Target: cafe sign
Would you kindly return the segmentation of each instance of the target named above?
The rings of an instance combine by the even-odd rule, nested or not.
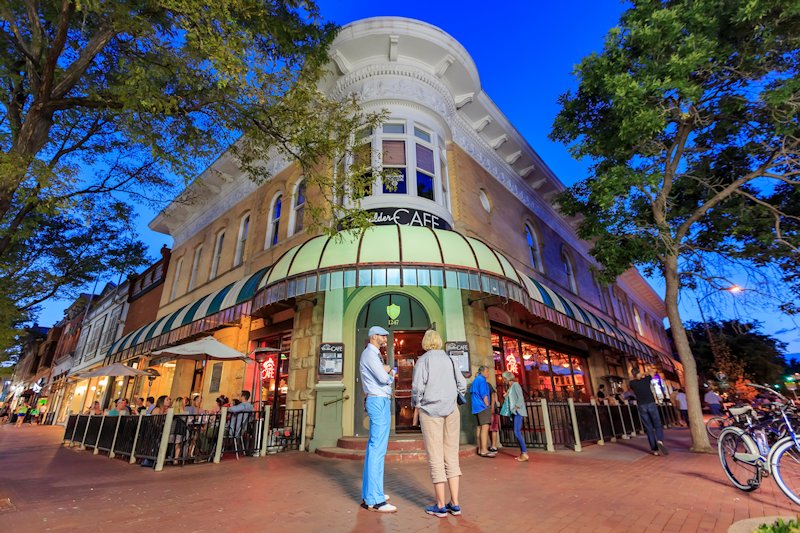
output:
[[[404,208],[386,207],[384,208],[374,208],[366,210],[371,214],[370,222],[374,225],[401,225],[427,227],[435,229],[451,230],[452,228],[448,222],[442,218],[431,213],[422,210],[410,208]]]

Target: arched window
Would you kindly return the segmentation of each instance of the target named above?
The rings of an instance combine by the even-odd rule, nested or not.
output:
[[[572,292],[577,294],[577,284],[574,265],[572,259],[569,254],[565,249],[562,249],[561,254],[561,258],[565,274],[567,278],[569,288]]]
[[[631,309],[633,312],[633,321],[637,331],[640,333],[638,334],[644,336],[644,329],[642,326],[642,319],[639,315],[639,311],[634,304],[633,306],[632,304]]]
[[[194,289],[196,285],[197,281],[198,270],[202,252],[203,246],[201,245],[196,248],[194,253],[192,267],[189,284],[188,290],[190,291]]]
[[[302,232],[304,225],[304,212],[306,200],[306,180],[301,180],[297,186],[293,197],[292,226],[291,234],[293,235]]]
[[[644,334],[642,323],[638,310],[636,306],[632,306],[632,311],[636,329],[639,334],[643,336]]]
[[[279,227],[282,203],[282,194],[277,194],[272,203],[267,231],[266,248],[274,246],[278,243],[279,235]]]
[[[180,257],[176,263],[171,287],[170,296],[170,301],[173,301],[177,297],[178,283],[180,279],[183,261],[183,257]]]
[[[218,232],[215,242],[214,250],[211,269],[209,277],[210,280],[215,278],[217,276],[223,248],[225,235],[224,229],[223,231]]]
[[[245,260],[246,245],[249,229],[250,216],[249,213],[243,216],[240,222],[234,261],[234,267],[239,265]]]
[[[527,244],[531,263],[534,269],[540,272],[543,272],[540,247],[537,234],[531,226],[530,224],[526,223],[524,227]]]

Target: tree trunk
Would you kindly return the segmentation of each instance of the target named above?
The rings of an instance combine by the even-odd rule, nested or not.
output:
[[[714,449],[710,445],[703,417],[698,376],[696,363],[689,344],[688,338],[680,317],[678,309],[678,297],[680,285],[677,263],[677,256],[668,256],[664,264],[664,271],[666,287],[665,302],[673,339],[684,370],[685,389],[692,442],[691,451],[701,453],[713,453]]]

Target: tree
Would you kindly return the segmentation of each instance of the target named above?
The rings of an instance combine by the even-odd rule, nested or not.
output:
[[[321,20],[315,3],[298,0],[125,0],[112,2],[65,0],[10,0],[0,3],[0,100],[4,109],[0,121],[0,275],[8,279],[24,269],[25,248],[39,249],[55,226],[91,213],[81,206],[105,206],[115,211],[115,222],[99,232],[83,231],[86,246],[93,247],[117,237],[106,231],[129,223],[132,210],[118,209],[122,202],[151,202],[161,207],[223,151],[232,147],[254,179],[267,179],[265,158],[283,155],[299,161],[304,169],[320,168],[320,175],[329,175],[322,162],[347,152],[343,144],[359,126],[376,123],[380,115],[360,113],[353,97],[341,102],[328,102],[316,89],[328,59],[327,47],[337,31],[334,25]],[[20,305],[16,300],[31,287],[5,283],[0,293],[0,318],[8,328],[45,293],[56,293],[60,286],[44,275],[35,282],[45,284]],[[103,264],[91,260],[66,269],[78,280],[94,277]],[[345,192],[355,187],[340,175]],[[125,261],[132,264],[138,260],[133,252]],[[331,186],[330,180],[319,178],[319,184]],[[58,252],[60,256],[69,255],[70,247]]]
[[[704,324],[690,321],[685,325],[691,349],[697,364],[698,376],[711,381],[719,370],[728,376],[729,382],[750,381],[761,384],[777,384],[787,370],[787,364],[784,358],[785,343],[762,332],[760,322],[743,322],[739,320],[726,320],[720,322],[714,321],[708,322],[708,330],[715,345],[713,351]],[[720,361],[721,357],[728,360]]]
[[[576,68],[580,86],[561,97],[562,108],[555,121],[552,137],[569,144],[575,157],[591,159],[590,174],[560,197],[561,208],[569,215],[580,215],[579,236],[593,241],[593,253],[603,268],[602,276],[609,281],[633,265],[664,277],[666,309],[677,351],[684,366],[694,451],[711,451],[703,426],[696,363],[677,307],[680,292],[687,289],[724,286],[735,271],[761,275],[762,287],[780,285],[785,311],[796,311],[800,243],[797,208],[782,201],[780,193],[796,197],[800,179],[800,6],[792,0],[754,0],[746,2],[719,0],[639,0],[622,16],[619,26],[609,31],[603,52],[586,57]]]

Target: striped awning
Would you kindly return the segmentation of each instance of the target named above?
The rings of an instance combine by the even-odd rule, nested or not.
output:
[[[261,280],[269,270],[265,268],[251,275],[209,294],[122,337],[110,346],[107,356],[121,352],[186,325],[242,303],[252,298]]]
[[[270,271],[261,280],[255,300],[254,309],[291,298],[337,288],[391,286],[437,286],[482,292],[501,296],[520,303],[533,313],[577,333],[654,363],[660,359],[656,351],[634,337],[544,284],[519,272],[505,255],[480,240],[457,232],[410,226],[373,226],[363,233],[343,232],[335,236],[320,235],[290,249],[278,259]]]

